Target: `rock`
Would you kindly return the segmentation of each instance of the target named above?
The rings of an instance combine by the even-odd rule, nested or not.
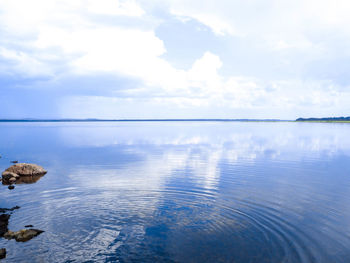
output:
[[[0,217],[0,237],[3,237],[4,235],[8,230],[8,223],[10,216],[11,215],[5,214],[1,214]]]
[[[6,185],[7,184],[11,184],[17,180],[17,179],[21,177],[17,174],[12,172],[4,171],[2,174],[2,183]]]
[[[12,178],[17,178],[15,179],[19,178],[19,175],[15,173],[6,171],[5,170],[2,174],[2,180],[5,182],[9,181]]]
[[[25,225],[26,228],[33,227],[33,225]]]
[[[14,165],[13,165],[4,171],[14,173],[20,176],[27,176],[44,175],[48,172],[41,167],[41,166],[35,164],[19,163]]]
[[[33,164],[20,163],[13,165],[7,169],[2,173],[2,184],[9,185],[7,184],[17,183],[15,184],[22,183],[33,183],[37,181],[44,175],[48,172],[47,171],[43,169],[43,167]]]
[[[6,249],[5,248],[1,248],[0,251],[0,259],[2,259],[6,258]]]
[[[19,206],[14,206],[16,207],[8,208],[0,208],[0,213],[4,213],[8,211],[12,211],[16,210],[20,208]]]
[[[44,232],[44,231],[36,229],[23,229],[15,232],[11,231],[7,231],[4,235],[4,238],[9,239],[14,239],[18,242],[24,242],[28,241]]]
[[[18,163],[18,161],[16,159],[15,161],[11,161],[11,163]]]
[[[8,187],[9,190],[13,190],[15,187],[16,186],[10,185]]]
[[[9,180],[10,183],[12,183],[16,182],[17,179],[15,177],[11,177]]]

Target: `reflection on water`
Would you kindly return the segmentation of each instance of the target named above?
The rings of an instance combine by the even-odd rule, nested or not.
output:
[[[7,181],[2,180],[2,184],[4,185],[19,184],[32,184],[37,182],[43,175],[33,175],[29,176],[22,176],[17,179],[16,180],[16,181],[12,183]]]
[[[7,262],[25,262],[29,257],[35,262],[156,262],[348,262],[350,255],[350,178],[350,139],[350,126],[346,124],[193,122],[134,122],[116,123],[0,123],[0,169],[5,170],[9,165],[10,160],[40,164],[50,172],[33,185],[19,185],[12,192],[3,186],[0,191],[0,207],[22,206],[11,215],[9,229],[20,229],[29,224],[44,230],[43,234],[24,244],[20,244],[0,239],[0,246],[8,249]]]

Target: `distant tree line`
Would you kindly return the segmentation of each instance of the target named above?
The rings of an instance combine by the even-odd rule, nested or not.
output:
[[[324,118],[299,118],[295,121],[350,121],[350,117],[326,117]]]

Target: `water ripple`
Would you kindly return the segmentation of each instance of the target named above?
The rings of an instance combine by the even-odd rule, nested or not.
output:
[[[350,200],[350,169],[348,165],[350,159],[349,126],[323,126],[321,131],[306,125],[303,130],[294,124],[198,124],[186,126],[171,124],[143,124],[93,125],[33,126],[23,131],[16,125],[16,137],[12,132],[14,127],[7,125],[0,133],[13,135],[8,141],[0,141],[0,148],[15,158],[42,164],[50,172],[33,185],[17,185],[14,191],[3,190],[0,194],[3,207],[22,206],[12,213],[9,228],[15,231],[30,223],[46,232],[28,242],[21,244],[0,239],[0,247],[6,247],[8,251],[7,262],[27,262],[28,258],[35,262],[274,262],[347,262],[350,257],[350,210],[347,205]],[[9,158],[0,159],[1,169],[7,167]],[[21,146],[13,147],[15,141],[21,142]]]

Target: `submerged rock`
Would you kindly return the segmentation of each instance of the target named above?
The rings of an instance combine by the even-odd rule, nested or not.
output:
[[[10,185],[8,187],[9,190],[13,190],[15,187],[16,186]]]
[[[17,179],[15,177],[11,177],[9,180],[10,183],[12,183],[16,182]]]
[[[0,208],[0,213],[4,213],[9,211],[13,211],[18,209],[21,207],[18,206],[14,206],[16,207],[8,208]]]
[[[6,258],[6,249],[5,248],[1,248],[0,251],[0,259],[2,259]]]
[[[47,173],[47,171],[43,169],[44,168],[40,166],[35,164],[19,163],[14,165],[13,165],[7,169],[2,173],[2,182],[3,184],[24,183],[33,183],[39,180],[41,177]]]
[[[9,181],[13,179],[17,180],[20,176],[17,174],[12,172],[4,171],[2,174],[2,180],[5,182]]]
[[[0,217],[0,237],[3,237],[4,235],[8,230],[8,223],[10,216],[11,215],[5,214],[1,214]]]
[[[36,229],[23,229],[15,232],[11,231],[7,231],[4,235],[4,238],[9,239],[14,239],[18,242],[24,242],[28,241],[44,232],[44,231]]]

